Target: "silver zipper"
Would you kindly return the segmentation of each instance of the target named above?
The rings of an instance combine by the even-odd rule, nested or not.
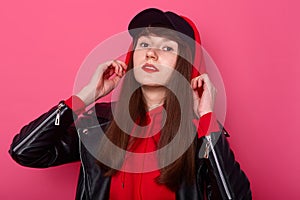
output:
[[[20,143],[13,148],[13,151],[16,152],[18,151],[21,146],[22,146],[35,135],[37,131],[41,128],[51,119],[56,115],[57,115],[58,111],[59,113],[61,108],[64,104],[62,103],[61,102],[58,106],[57,110],[50,115],[32,131],[31,132],[27,137],[23,139]]]
[[[85,187],[86,175],[85,172],[86,174],[85,170],[85,166],[84,166],[82,157],[81,152],[81,141],[79,132],[78,131],[79,143],[79,154],[82,168],[83,172],[84,186]]]
[[[205,139],[207,139],[214,157],[218,171],[221,178],[222,183],[226,193],[228,199],[232,199],[231,195],[229,191],[228,186],[226,182],[222,171],[220,165],[215,151],[211,140],[211,136],[209,135],[205,137],[207,138]]]
[[[80,131],[77,131],[78,136],[79,140],[79,154],[82,168],[83,172],[84,186],[85,188],[86,175],[85,168],[81,153],[82,146],[81,141],[80,135]],[[89,129],[92,128],[96,128],[107,124],[111,122],[109,121],[107,122],[93,126],[87,128]],[[86,130],[88,129],[83,129],[83,131]],[[86,132],[85,134],[87,134]]]

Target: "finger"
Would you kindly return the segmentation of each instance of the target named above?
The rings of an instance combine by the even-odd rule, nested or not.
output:
[[[191,81],[190,85],[192,89],[194,89],[194,85],[195,79],[194,77]]]
[[[118,75],[122,77],[124,75],[127,68],[127,66],[124,62],[120,61],[117,61],[119,67],[118,71]]]
[[[121,65],[118,63],[117,68],[117,76],[122,77],[122,69],[123,69]]]
[[[193,78],[191,81],[191,83],[192,89],[196,89],[197,88],[197,84],[199,77],[200,76]]]
[[[116,74],[118,77],[120,73],[120,67],[118,63],[119,62],[114,61],[113,60],[111,64],[112,68],[112,74],[110,75]]]
[[[120,73],[121,71],[120,76],[123,76],[126,72],[128,66],[126,65],[127,64],[121,61],[117,60],[117,61],[119,64],[119,65],[121,68]]]
[[[200,76],[196,77],[193,81],[193,89],[196,89],[201,87],[202,85],[203,78]]]
[[[204,78],[200,77],[199,78],[197,81],[197,87],[200,88],[203,84],[203,79]]]
[[[209,88],[213,87],[213,85],[208,75],[209,74],[203,74],[201,75],[202,83],[204,88]]]
[[[119,68],[120,68],[118,64],[118,63],[115,62],[114,65],[115,63],[115,73],[118,77],[120,72],[118,71],[120,71]]]
[[[103,68],[107,74],[106,77],[107,78],[111,77],[112,76],[114,75],[112,74],[117,74],[115,75],[122,77],[124,75],[126,68],[127,70],[127,65],[123,62],[119,60],[113,60],[106,62],[104,67]]]
[[[202,80],[206,83],[210,83],[211,82],[209,77],[208,74],[202,74],[201,76]]]
[[[127,70],[127,66],[125,62],[118,60],[115,61],[117,62],[121,65],[122,69],[126,71]]]
[[[112,65],[113,61],[108,61],[106,62],[102,65],[99,66],[101,67],[102,66],[103,71],[104,73],[107,69],[108,70],[112,69]]]
[[[193,100],[196,101],[200,99],[200,98],[199,94],[197,90],[192,90]]]

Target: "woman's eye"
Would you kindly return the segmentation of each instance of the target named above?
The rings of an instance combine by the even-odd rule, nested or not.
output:
[[[141,42],[140,45],[140,47],[144,47],[145,48],[149,46],[149,44],[145,42]]]
[[[174,49],[172,47],[166,46],[162,48],[164,51],[173,51]]]

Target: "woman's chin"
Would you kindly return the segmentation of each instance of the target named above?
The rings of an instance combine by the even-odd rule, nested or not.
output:
[[[162,78],[156,77],[142,76],[138,77],[140,78],[135,78],[137,82],[143,86],[147,86],[158,87],[165,86],[167,81],[164,77],[164,79]]]
[[[160,87],[163,87],[163,85],[153,83],[149,83],[147,84],[142,84],[142,87],[151,87],[153,88],[158,87],[156,88]]]
[[[139,82],[142,87],[160,87],[164,85],[165,84],[154,82],[156,81],[144,81],[146,80]]]

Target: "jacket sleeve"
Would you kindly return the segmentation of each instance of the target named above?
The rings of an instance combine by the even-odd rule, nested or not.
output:
[[[22,128],[19,134],[15,136],[10,147],[9,152],[14,160],[21,165],[36,168],[44,168],[63,164],[79,160],[79,141],[76,129],[74,125],[74,118],[72,110],[62,101],[56,106],[55,106],[45,113]]]
[[[230,148],[229,144],[225,135],[228,135],[224,128],[222,127],[220,132],[215,132],[211,133],[205,137],[203,137],[203,141],[205,145],[205,149],[204,154],[200,151],[198,156],[204,161],[206,169],[202,170],[206,172],[204,176],[206,179],[206,193],[207,199],[223,199],[248,200],[252,199],[252,195],[250,187],[250,183],[246,175],[241,169],[239,163],[235,159],[233,152]]]

